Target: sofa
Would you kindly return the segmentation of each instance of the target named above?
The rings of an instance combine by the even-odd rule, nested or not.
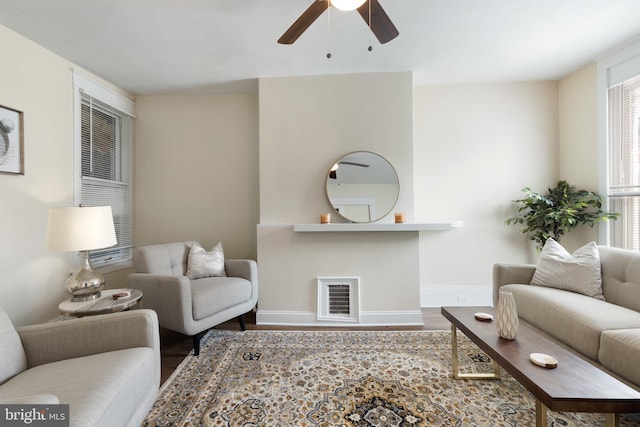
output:
[[[160,356],[158,323],[156,314],[150,310],[138,310],[59,321],[36,325],[14,328],[6,312],[0,306],[0,404],[40,405],[69,404],[69,426],[76,427],[103,426],[139,426],[145,418],[156,399],[160,383]]]
[[[216,245],[210,252],[205,251],[198,241],[184,241],[136,247],[133,252],[134,273],[128,275],[128,284],[130,288],[141,290],[144,295],[142,303],[144,307],[154,310],[158,315],[160,327],[192,336],[195,356],[199,354],[201,337],[206,330],[231,319],[239,318],[241,329],[245,330],[244,314],[254,309],[258,299],[258,279],[256,261],[247,259],[225,259],[221,244]],[[196,269],[192,264],[196,259],[201,263]]]
[[[599,262],[601,278],[602,296],[589,296],[578,292],[545,285],[541,286],[533,284],[535,273],[541,264],[495,264],[493,268],[493,299],[495,307],[501,290],[510,291],[514,296],[519,317],[554,338],[565,344],[636,388],[640,387],[640,281],[640,252],[604,246],[597,246],[593,243]]]

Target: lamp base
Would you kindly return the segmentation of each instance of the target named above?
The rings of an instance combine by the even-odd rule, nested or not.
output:
[[[74,302],[95,300],[101,296],[100,290],[104,287],[104,277],[92,268],[89,259],[89,255],[88,251],[80,251],[78,267],[66,281],[65,284],[67,292],[72,296],[71,301]]]

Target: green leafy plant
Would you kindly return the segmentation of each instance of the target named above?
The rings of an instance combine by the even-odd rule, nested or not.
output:
[[[524,234],[528,234],[530,239],[536,242],[536,246],[539,252],[548,238],[560,241],[561,237],[583,223],[592,227],[601,220],[618,219],[619,213],[604,212],[602,208],[603,198],[594,192],[578,189],[562,180],[557,183],[556,188],[549,188],[546,195],[538,194],[527,187],[522,189],[525,197],[515,201],[517,215],[504,221],[508,225],[520,224],[524,226],[519,230]]]

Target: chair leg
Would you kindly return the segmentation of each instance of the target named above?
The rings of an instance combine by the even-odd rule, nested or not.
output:
[[[194,351],[194,355],[198,356],[200,352],[200,342],[206,331],[203,331],[192,336]],[[246,329],[246,325],[244,315],[240,315],[239,314],[238,319],[240,325],[241,331],[245,331]]]
[[[204,334],[204,332],[200,332],[192,336],[194,351],[194,355],[197,356],[200,354],[200,343],[201,339]]]
[[[246,325],[244,315],[245,314],[238,316],[238,320],[240,325],[241,331],[246,331]]]

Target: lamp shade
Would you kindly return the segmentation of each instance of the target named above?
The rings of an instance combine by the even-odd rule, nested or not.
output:
[[[358,8],[363,4],[364,4],[366,0],[331,0],[331,4],[336,8],[343,11],[350,11],[354,10]]]
[[[100,207],[74,207],[50,208],[49,213],[46,250],[55,251],[85,251],[104,248],[115,245],[117,242],[113,220],[112,211],[110,206]]]

